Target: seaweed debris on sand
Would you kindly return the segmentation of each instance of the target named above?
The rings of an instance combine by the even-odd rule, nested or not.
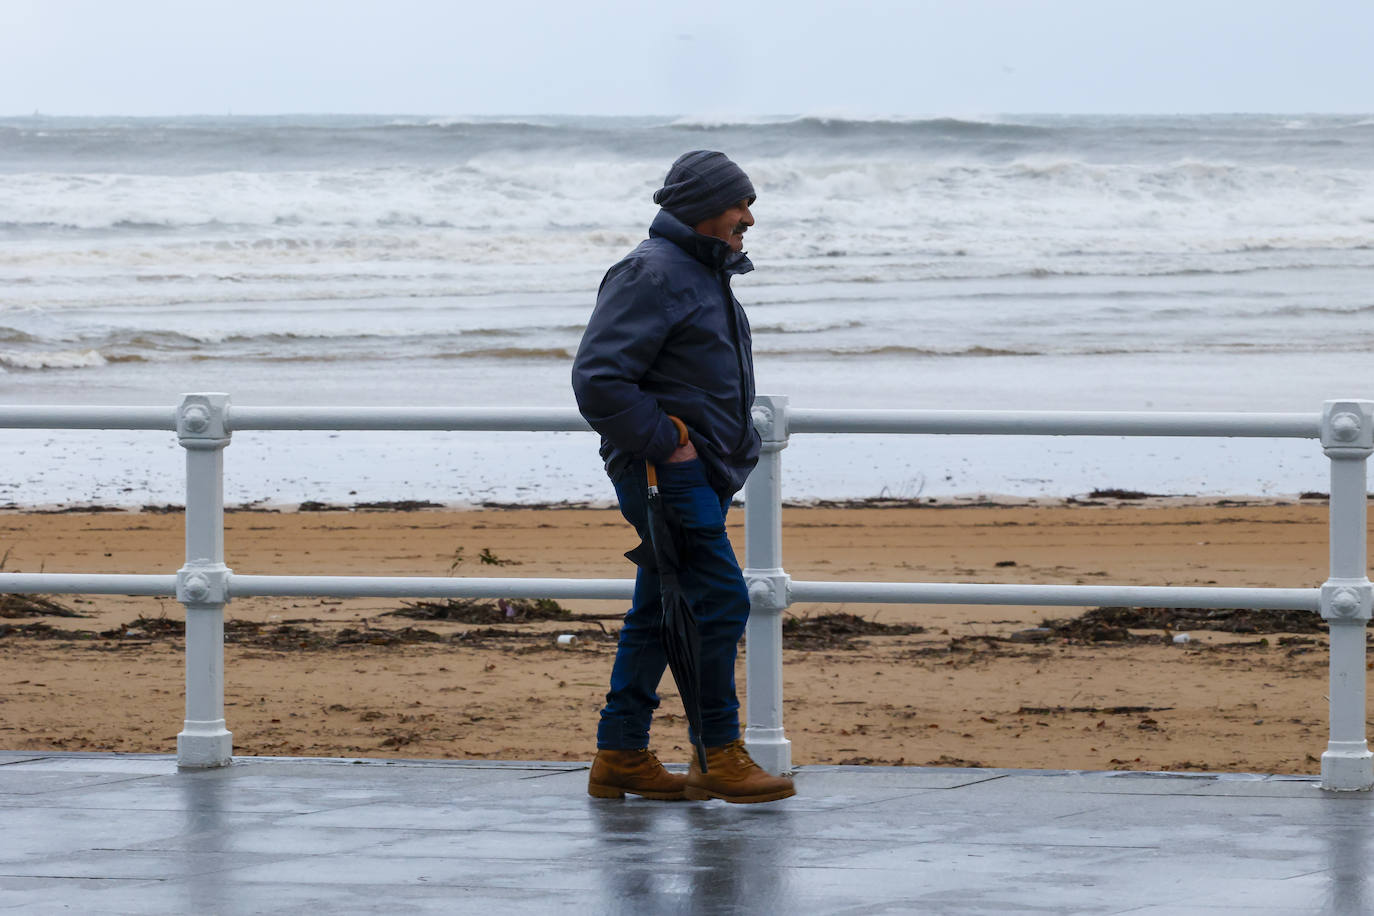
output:
[[[925,633],[925,628],[918,625],[884,624],[849,613],[836,612],[811,616],[790,616],[783,619],[782,626],[783,639],[785,648],[824,649],[853,649],[856,637],[910,635]]]
[[[385,612],[382,616],[396,616],[419,620],[487,624],[545,621],[584,621],[617,620],[623,618],[623,613],[605,614],[589,614],[575,613],[563,607],[554,599],[498,599],[494,601],[474,598],[454,598],[441,601],[427,601],[409,602],[397,610]]]
[[[549,631],[519,626],[546,620],[594,620],[598,628],[569,630],[585,642],[607,642],[617,636],[595,621],[595,615],[578,615],[554,616],[544,608],[545,617],[498,618],[508,626],[480,626],[442,632],[411,626],[395,628],[371,626],[365,619],[360,626],[335,627],[329,622],[314,617],[266,623],[232,618],[224,622],[224,642],[228,645],[285,652],[345,649],[355,647],[398,647],[420,644],[459,644],[481,647],[492,641],[549,642]],[[185,639],[185,621],[175,617],[141,615],[127,623],[100,631],[63,629],[44,622],[20,624],[0,624],[0,639],[10,638],[80,642],[94,648],[112,648],[132,644],[145,645],[154,641]]]
[[[54,617],[77,618],[90,616],[42,595],[8,594],[0,594],[0,618],[14,619],[36,617]]]
[[[1327,626],[1321,618],[1309,611],[1230,608],[1223,609],[1191,608],[1099,607],[1074,618],[1047,619],[1040,625],[1054,636],[1076,641],[1098,642],[1142,640],[1159,640],[1159,636],[1136,636],[1131,630],[1208,630],[1242,634],[1277,633],[1309,633],[1326,632]]]
[[[429,601],[407,602],[399,609],[385,612],[384,616],[396,616],[419,620],[435,621],[440,620],[479,624],[507,623],[516,621],[563,620],[578,619],[572,613],[551,599],[508,599],[486,600],[474,598],[453,598],[442,601]]]

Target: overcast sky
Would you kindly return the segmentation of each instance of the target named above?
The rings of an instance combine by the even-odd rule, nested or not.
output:
[[[575,0],[384,0],[0,0],[0,114],[399,113],[427,114],[746,114],[957,115],[1028,112],[1184,113],[1189,112],[1374,112],[1374,0],[917,0],[844,4],[814,0],[774,0],[723,2]]]

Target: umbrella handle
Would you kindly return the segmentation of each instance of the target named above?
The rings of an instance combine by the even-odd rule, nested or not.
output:
[[[689,443],[689,435],[688,430],[684,422],[679,418],[672,415],[668,415],[668,419],[673,423],[678,433],[678,446],[681,447]]]
[[[688,430],[684,422],[676,416],[668,415],[668,419],[672,422],[678,433],[678,447],[685,446],[689,441]],[[646,473],[648,486],[656,488],[658,484],[655,464],[646,459]]]

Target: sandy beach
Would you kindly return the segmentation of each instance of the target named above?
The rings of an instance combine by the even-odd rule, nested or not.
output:
[[[787,614],[785,723],[795,763],[960,764],[1019,767],[1315,773],[1326,742],[1326,635],[1313,615],[1133,616],[1105,618],[1086,608],[797,605]],[[561,602],[564,609],[480,606],[425,608],[394,600],[249,599],[227,607],[226,714],[237,754],[588,760],[622,607],[613,602]],[[788,508],[784,513],[785,562],[794,579],[1208,585],[1309,587],[1326,578],[1326,507],[1323,501],[1102,500],[1073,503]],[[171,752],[183,718],[182,607],[170,599],[93,596],[36,608],[10,597],[0,607],[0,748]],[[242,573],[609,577],[630,573],[622,554],[635,541],[616,511],[607,509],[349,509],[317,511],[233,511],[226,516],[226,561]],[[179,511],[0,513],[0,552],[7,572],[167,573],[181,565],[182,521]],[[684,761],[685,727],[669,681],[654,731],[663,758]],[[733,540],[742,551],[742,511],[732,512]],[[557,635],[578,634],[575,648],[558,649]]]

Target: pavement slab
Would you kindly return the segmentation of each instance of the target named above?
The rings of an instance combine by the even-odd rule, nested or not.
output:
[[[485,907],[500,913],[886,914],[901,913],[1301,914],[1374,912],[1374,795],[1322,792],[1313,778],[1241,774],[1081,772],[958,768],[824,766],[797,770],[797,797],[766,805],[590,799],[585,793],[586,765],[569,763],[281,758],[239,758],[223,769],[179,770],[171,756],[0,752],[0,913],[267,914],[321,910],[333,913],[447,913]]]

